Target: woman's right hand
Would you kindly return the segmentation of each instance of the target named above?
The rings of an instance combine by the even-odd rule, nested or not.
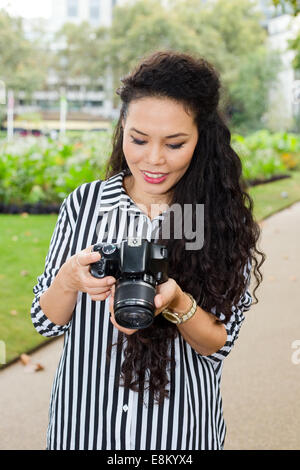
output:
[[[117,281],[113,276],[105,276],[104,278],[98,279],[91,275],[89,270],[90,264],[100,260],[101,256],[99,252],[92,252],[93,244],[85,249],[70,257],[62,266],[59,272],[60,279],[63,283],[65,289],[74,292],[82,291],[89,294],[92,300],[105,300],[110,294],[112,285]]]

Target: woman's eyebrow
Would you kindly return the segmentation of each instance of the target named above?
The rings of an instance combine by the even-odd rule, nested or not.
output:
[[[189,134],[183,133],[178,133],[176,134],[171,135],[164,137],[167,138],[173,138],[179,136],[189,136]],[[142,132],[142,131],[137,130],[137,129],[133,127],[129,129],[132,130],[142,135],[147,136],[148,136],[147,134]]]

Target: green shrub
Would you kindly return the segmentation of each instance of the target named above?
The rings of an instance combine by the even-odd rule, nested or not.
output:
[[[0,140],[0,202],[5,204],[44,203],[59,203],[73,190],[82,183],[104,178],[106,163],[111,153],[112,135],[114,123],[108,131],[94,132],[78,132],[70,134],[56,140],[43,136],[38,137],[30,136],[22,137],[16,135],[11,143],[4,139]],[[285,174],[300,167],[300,139],[296,134],[280,133],[272,133],[264,129],[244,137],[233,133],[231,144],[241,159],[243,167],[243,175],[246,180],[261,179],[268,179],[276,175]]]
[[[280,174],[286,174],[289,170],[299,168],[300,164],[300,138],[293,134],[289,134],[285,132],[271,134],[268,130],[263,129],[245,137],[237,134],[232,134],[232,146],[240,157],[243,165],[243,174],[246,179],[267,179]],[[288,153],[290,158],[285,158]]]
[[[1,158],[0,165],[0,202],[7,204],[16,204],[42,202],[46,203],[61,202],[63,198],[79,185],[83,183],[103,178],[105,164],[110,153],[111,135],[110,132],[83,133],[79,143],[78,138],[73,141],[67,136],[56,141],[44,136],[40,137],[28,136],[24,137],[16,136],[12,142],[2,141],[0,145]]]

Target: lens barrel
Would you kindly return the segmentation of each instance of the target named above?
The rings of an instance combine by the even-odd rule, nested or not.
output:
[[[155,308],[154,299],[156,292],[155,287],[147,283],[142,280],[136,279],[125,280],[119,279],[116,284],[114,303],[114,312],[117,323],[121,326],[131,329],[139,329],[146,328],[152,324],[154,319],[154,312]]]

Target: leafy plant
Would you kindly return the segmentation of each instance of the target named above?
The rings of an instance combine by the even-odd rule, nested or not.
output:
[[[110,151],[110,132],[104,133],[82,133],[81,140],[64,137],[56,141],[46,137],[36,137],[30,136],[24,137],[16,136],[12,142],[2,141],[0,145],[1,158],[0,165],[0,202],[7,204],[21,204],[27,202],[59,203],[68,194],[82,183],[104,178],[104,167]]]
[[[82,183],[104,178],[106,163],[111,153],[112,126],[108,131],[98,132],[86,132],[67,135],[56,140],[43,136],[37,137],[31,136],[21,137],[16,135],[12,142],[0,141],[0,203],[21,205],[25,203],[42,203],[46,204],[59,203],[72,191]],[[244,137],[238,134],[233,134],[231,144],[241,159],[243,167],[243,175],[246,180],[267,179],[277,175],[286,174],[290,171],[298,168],[300,164],[300,139],[298,135],[281,132],[272,134],[267,130],[263,129]]]

